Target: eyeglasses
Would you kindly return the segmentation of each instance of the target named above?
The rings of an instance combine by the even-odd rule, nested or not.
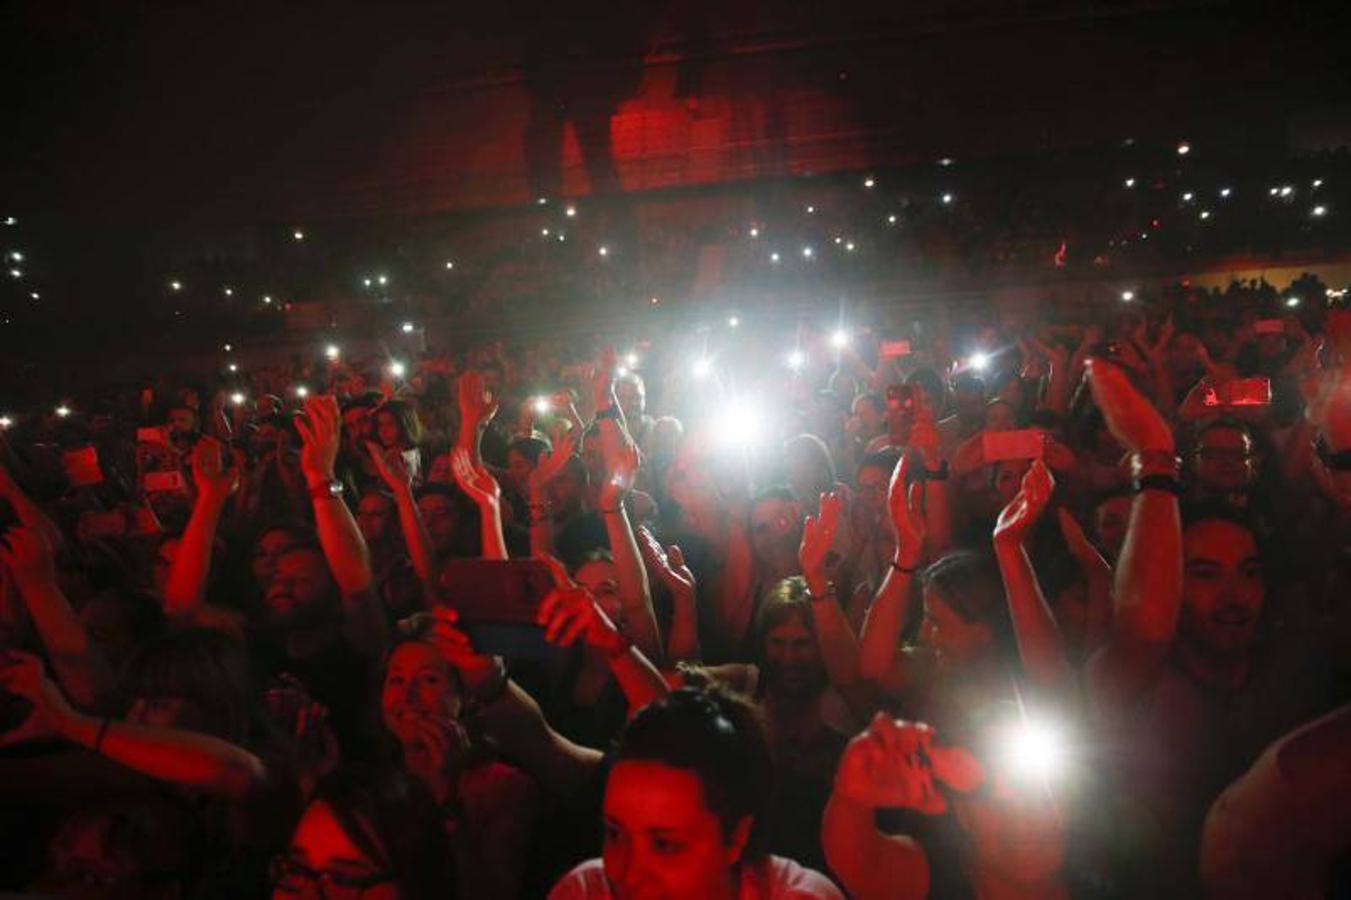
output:
[[[298,895],[303,893],[329,900],[359,900],[367,890],[380,885],[392,883],[394,878],[383,872],[361,874],[314,870],[287,856],[278,856],[273,859],[269,867],[269,877],[278,892]]]

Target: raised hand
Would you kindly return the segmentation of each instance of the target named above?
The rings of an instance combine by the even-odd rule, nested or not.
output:
[[[976,758],[962,748],[933,746],[933,729],[925,724],[896,720],[879,711],[865,731],[854,738],[845,749],[836,774],[835,791],[845,798],[867,807],[903,807],[935,816],[947,810],[947,799],[938,789],[940,784],[962,793],[973,791],[984,781],[984,772]]]
[[[492,672],[495,667],[493,657],[476,652],[470,639],[459,626],[459,614],[451,607],[438,607],[433,612],[433,628],[429,639],[439,652],[444,660],[459,673],[469,691],[473,693]]]
[[[823,597],[827,589],[826,565],[841,515],[845,508],[845,498],[839,489],[819,495],[819,516],[807,516],[803,524],[803,533],[798,555],[800,564],[809,588],[814,596]]]
[[[637,529],[638,545],[649,570],[653,574],[679,599],[685,599],[693,603],[696,596],[696,581],[691,571],[685,564],[683,553],[678,545],[669,545],[664,550],[649,529],[645,527]]]
[[[627,650],[631,643],[600,607],[588,589],[573,582],[560,562],[552,557],[543,557],[555,578],[555,587],[542,601],[537,617],[538,624],[544,626],[546,640],[559,646],[569,646],[582,637],[588,646],[602,651],[608,655],[617,655]]]
[[[596,412],[606,409],[615,403],[613,391],[613,376],[616,366],[616,354],[613,346],[607,344],[602,350],[590,372],[590,379],[592,387],[594,404]]]
[[[194,480],[199,494],[216,499],[223,500],[237,491],[240,485],[240,463],[231,457],[227,466],[226,458],[229,451],[217,439],[210,437],[204,437],[192,448],[191,463]]]
[[[907,488],[906,482],[911,463],[909,455],[902,455],[893,472],[888,489],[888,511],[897,536],[896,560],[907,568],[913,568],[922,554],[926,530],[922,509],[923,485],[917,480]]]
[[[485,387],[481,373],[476,370],[470,369],[462,374],[458,381],[458,398],[462,424],[477,428],[486,425],[498,411],[498,400]]]
[[[294,420],[295,425],[302,438],[301,467],[308,483],[313,487],[331,482],[334,476],[335,461],[341,445],[341,418],[336,398],[331,394],[310,396],[304,406],[305,415]]]
[[[31,704],[30,712],[20,725],[0,735],[0,747],[54,736],[59,729],[59,721],[74,714],[64,695],[45,673],[41,659],[30,653],[19,651],[9,651],[0,655],[0,689],[21,698]]]
[[[1020,490],[999,515],[993,534],[994,542],[1020,545],[1024,543],[1028,534],[1040,519],[1048,504],[1055,485],[1050,470],[1041,459],[1035,459],[1023,477]]]
[[[466,448],[457,445],[450,452],[452,473],[458,486],[472,499],[481,506],[486,505],[497,505],[500,501],[500,486],[490,473],[482,466],[476,464],[470,451]]]
[[[936,469],[943,463],[938,431],[933,411],[920,392],[915,392],[914,409],[908,444],[921,455],[921,461],[925,467]]]
[[[412,478],[402,454],[397,448],[387,449],[372,441],[367,441],[365,446],[379,475],[393,493],[398,494],[411,489]]]
[[[1167,423],[1155,408],[1135,387],[1119,367],[1101,359],[1089,359],[1086,365],[1090,387],[1094,401],[1102,413],[1110,431],[1122,445],[1134,452],[1157,451],[1173,452],[1175,445],[1174,437]]]
[[[575,453],[579,430],[570,428],[560,422],[559,427],[555,428],[551,435],[552,450],[541,455],[535,468],[531,470],[527,482],[529,490],[532,495],[540,493],[563,472],[569,460]]]
[[[605,459],[607,471],[607,478],[600,491],[600,504],[603,509],[616,509],[632,488],[640,466],[640,456],[637,446],[628,440],[622,438],[617,449],[611,450],[606,446],[612,442],[603,440],[602,445],[605,450]]]
[[[0,561],[9,572],[17,586],[21,588],[39,585],[55,585],[57,579],[52,547],[40,529],[26,526],[16,526],[9,528],[0,544]]]

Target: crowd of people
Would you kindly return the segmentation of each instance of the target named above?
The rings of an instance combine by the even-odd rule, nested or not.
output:
[[[0,436],[0,888],[57,897],[626,898],[1317,898],[1345,889],[1351,834],[1351,653],[1351,315],[1341,294],[1304,284],[1298,309],[1274,289],[1138,299],[1109,320],[1094,308],[908,329],[798,334],[791,354],[744,330],[716,356],[692,358],[677,334],[630,347],[554,338],[429,351],[403,369],[338,354],[203,381],[160,370],[142,383],[7,419]]]

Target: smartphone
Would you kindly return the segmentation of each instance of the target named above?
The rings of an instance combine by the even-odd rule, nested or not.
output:
[[[1204,405],[1208,407],[1227,406],[1256,406],[1269,405],[1271,401],[1271,391],[1270,380],[1264,377],[1237,379],[1208,387],[1203,398]]]
[[[62,469],[73,488],[101,484],[104,478],[100,467],[97,449],[90,445],[63,453],[61,459]]]
[[[1254,334],[1258,335],[1267,334],[1283,334],[1285,330],[1285,324],[1283,320],[1279,319],[1262,319],[1254,322],[1253,329]]]
[[[186,482],[181,471],[173,470],[174,471],[145,472],[142,477],[142,487],[144,491],[152,493],[161,492],[181,492],[186,490]]]
[[[895,358],[909,355],[912,353],[911,344],[909,340],[900,339],[880,342],[879,353],[882,358]]]
[[[167,429],[164,425],[157,427],[138,427],[136,431],[136,440],[138,444],[161,445],[169,445]]]
[[[440,581],[442,601],[456,609],[463,623],[480,623],[537,626],[537,614],[541,602],[555,587],[551,571],[543,561],[532,559],[490,560],[476,559],[453,559],[443,567]]]
[[[1023,429],[1001,432],[982,432],[982,451],[985,462],[1042,458],[1044,451],[1045,433],[1038,429]]]

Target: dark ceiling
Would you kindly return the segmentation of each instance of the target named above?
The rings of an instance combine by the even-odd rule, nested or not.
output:
[[[1345,12],[1331,5],[1107,2],[724,2],[485,4],[397,2],[67,3],[34,0],[7,4],[3,54],[6,126],[0,145],[0,209],[77,225],[207,229],[225,224],[405,217],[526,202],[539,191],[641,190],[908,164],[945,155],[990,157],[1139,136],[1182,137],[1210,133],[1282,142],[1290,115],[1342,106],[1351,96],[1351,75],[1340,42],[1348,32]]]

